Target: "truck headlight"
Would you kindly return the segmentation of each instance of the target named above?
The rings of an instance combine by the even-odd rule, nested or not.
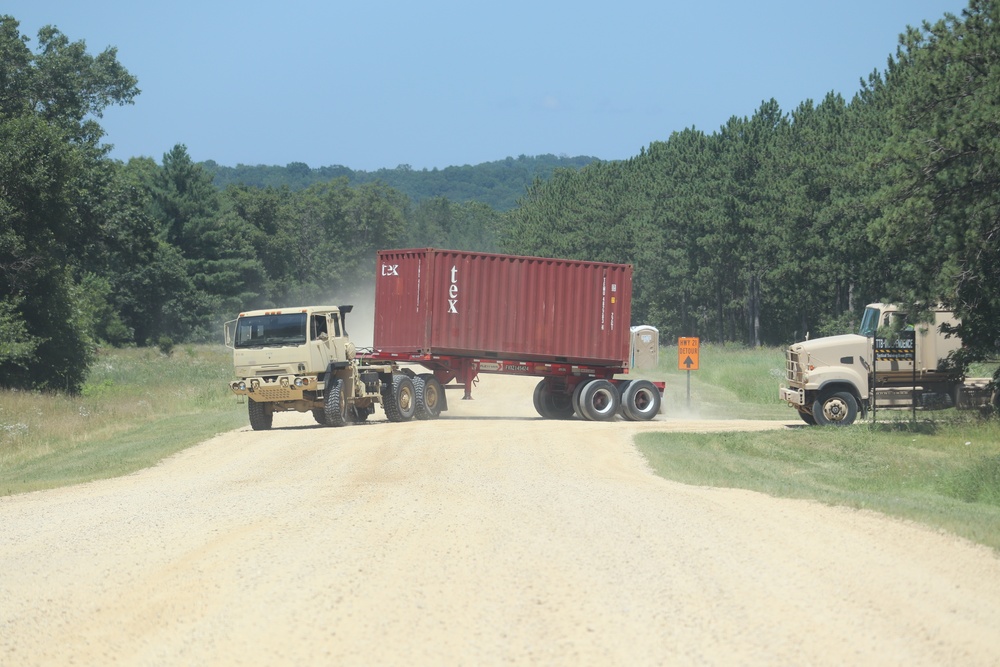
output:
[[[303,379],[300,377],[296,377],[294,381],[295,386],[298,387],[302,387],[304,383],[303,384]]]
[[[237,386],[239,390],[244,391],[246,390],[247,386],[245,381],[241,381],[237,383]]]

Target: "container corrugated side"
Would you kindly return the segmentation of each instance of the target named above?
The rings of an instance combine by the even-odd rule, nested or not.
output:
[[[431,354],[619,365],[626,366],[629,352],[632,265],[431,249],[379,251],[376,277],[375,349],[388,353]]]

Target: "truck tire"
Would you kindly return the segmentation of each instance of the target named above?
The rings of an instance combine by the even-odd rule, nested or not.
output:
[[[383,405],[387,418],[391,422],[400,422],[407,421],[413,418],[416,408],[415,385],[407,375],[397,374],[392,377],[392,386],[383,397],[384,401]]]
[[[324,412],[327,425],[333,427],[340,427],[345,426],[348,422],[348,402],[344,394],[344,382],[343,378],[337,378],[328,383],[324,408]]]
[[[822,395],[813,403],[812,415],[817,425],[822,426],[849,426],[855,422],[858,414],[858,404],[852,393],[845,391],[838,391]]]
[[[579,406],[581,415],[592,421],[607,421],[613,419],[620,409],[620,398],[616,387],[608,380],[601,379],[591,381],[584,386],[579,396]]]
[[[817,425],[816,421],[812,414],[803,410],[797,410],[798,413],[803,422],[804,422],[808,425],[814,426]]]
[[[438,418],[444,406],[444,389],[438,380],[431,374],[421,374],[413,379],[416,403],[415,417],[422,420]]]
[[[316,408],[311,410],[312,414],[314,418],[317,423],[323,426],[328,426],[327,422],[324,408]]]
[[[628,420],[636,421],[651,420],[659,413],[661,402],[661,397],[658,389],[653,383],[647,380],[636,380],[628,383],[621,395],[621,410],[624,417]]]
[[[273,412],[270,405],[267,403],[258,402],[253,400],[248,400],[248,409],[249,419],[252,430],[258,431],[271,429],[273,420]]]

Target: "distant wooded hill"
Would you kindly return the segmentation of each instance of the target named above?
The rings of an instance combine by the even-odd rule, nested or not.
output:
[[[233,167],[222,166],[211,160],[200,163],[213,177],[214,184],[222,189],[232,184],[302,190],[314,184],[345,176],[351,186],[380,182],[406,195],[415,202],[442,197],[457,203],[482,202],[499,211],[511,210],[536,179],[548,179],[557,168],[577,170],[592,163],[599,162],[598,158],[587,156],[572,157],[548,155],[512,158],[475,165],[453,166],[442,169],[416,170],[407,165],[369,172],[353,170],[343,166],[309,167],[306,163],[294,162],[286,166],[240,165]]]

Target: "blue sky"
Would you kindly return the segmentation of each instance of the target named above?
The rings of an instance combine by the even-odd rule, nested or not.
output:
[[[524,0],[490,3],[453,0],[341,2],[264,1],[6,0],[0,12],[14,16],[35,51],[38,28],[52,23],[73,41],[84,40],[93,55],[115,45],[120,62],[139,79],[141,93],[132,106],[109,108],[102,121],[116,159],[147,155],[159,161],[177,143],[185,144],[193,160],[214,160],[222,165],[307,163],[311,167],[342,165],[363,171],[406,164],[418,169],[474,164],[527,154],[589,155],[608,160],[629,158],[651,143],[690,126],[712,133],[733,116],[751,116],[763,101],[774,97],[787,113],[807,99],[819,101],[832,90],[850,99],[870,72],[883,69],[905,27],[960,12],[968,3],[957,0],[716,0],[619,0],[615,2]]]

